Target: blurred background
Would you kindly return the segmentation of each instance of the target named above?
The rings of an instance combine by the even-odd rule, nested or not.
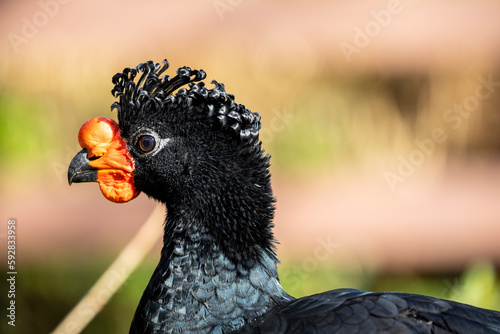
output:
[[[403,0],[365,1],[259,1],[255,0],[165,1],[97,1],[67,0],[1,1],[0,7],[0,241],[5,246],[9,217],[17,220],[17,327],[7,326],[5,316],[1,324],[3,333],[49,333],[105,270],[140,227],[155,205],[143,195],[128,204],[116,205],[104,199],[96,184],[67,185],[67,166],[79,149],[77,138],[78,129],[87,119],[98,116],[117,118],[110,110],[113,74],[148,60],[170,60],[171,72],[184,65],[207,71],[207,83],[216,78],[241,103],[263,116],[262,142],[272,157],[273,184],[277,200],[276,229],[282,283],[289,293],[298,296],[340,287],[421,293],[500,310],[500,8],[500,1]],[[136,306],[158,260],[160,243],[154,249],[84,333],[126,333]],[[6,259],[1,262],[2,273],[7,272]],[[0,292],[3,310],[7,293]]]

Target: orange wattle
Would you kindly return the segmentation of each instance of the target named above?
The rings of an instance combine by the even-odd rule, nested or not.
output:
[[[138,196],[141,193],[135,188],[133,171],[135,166],[134,161],[127,147],[126,143],[121,136],[119,126],[114,120],[104,117],[90,118],[80,129],[78,136],[79,143],[81,147],[86,149],[89,162],[91,166],[98,169],[97,178],[101,191],[106,198],[112,202],[121,203],[129,201]]]

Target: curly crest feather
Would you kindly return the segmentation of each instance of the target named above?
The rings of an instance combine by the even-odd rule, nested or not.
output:
[[[259,113],[253,113],[242,105],[236,103],[232,94],[226,93],[224,85],[215,81],[211,82],[216,86],[208,90],[202,80],[206,78],[206,73],[202,70],[193,70],[188,67],[177,68],[176,76],[161,75],[170,67],[168,61],[164,60],[161,64],[150,61],[140,64],[135,68],[125,68],[122,73],[117,73],[112,80],[115,85],[112,91],[113,96],[120,99],[112,104],[111,109],[117,109],[120,127],[125,126],[137,117],[138,113],[144,113],[161,110],[170,110],[176,106],[180,106],[184,114],[180,116],[195,120],[206,118],[214,119],[222,130],[231,132],[242,142],[248,144],[257,144],[261,126]],[[143,72],[137,81],[136,79],[139,72]],[[188,85],[187,89],[182,87]]]

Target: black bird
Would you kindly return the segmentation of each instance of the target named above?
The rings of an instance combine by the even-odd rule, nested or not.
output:
[[[223,84],[213,81],[213,88],[209,89],[204,84],[205,73],[185,67],[179,68],[173,78],[163,74],[168,68],[168,61],[158,65],[150,61],[116,74],[113,78],[114,88],[111,93],[119,99],[111,106],[118,111],[118,123],[108,118],[94,118],[83,124],[78,137],[82,149],[69,165],[68,183],[97,181],[105,197],[114,202],[127,202],[142,192],[166,205],[168,209],[164,229],[164,242],[159,263],[140,301],[131,325],[130,333],[434,333],[500,333],[500,313],[445,300],[420,295],[390,292],[373,293],[351,289],[339,289],[297,299],[287,294],[279,283],[273,231],[274,199],[269,175],[270,157],[265,154],[259,139],[260,115],[235,102],[234,96],[226,92]]]

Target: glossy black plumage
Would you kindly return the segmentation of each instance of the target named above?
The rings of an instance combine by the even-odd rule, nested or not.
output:
[[[135,161],[134,177],[137,189],[166,204],[168,210],[165,225],[164,245],[159,263],[141,299],[130,329],[131,333],[369,333],[500,333],[500,313],[418,295],[395,293],[372,293],[347,289],[335,290],[297,300],[287,294],[279,285],[272,227],[274,204],[269,171],[269,157],[264,153],[259,140],[260,116],[235,102],[234,96],[226,93],[223,85],[215,82],[214,88],[208,90],[203,82],[206,73],[184,67],[179,69],[175,77],[162,76],[169,66],[165,60],[163,66],[151,62],[140,64],[136,69],[127,69],[115,76],[113,94],[120,99],[112,107],[118,109],[119,128]],[[145,135],[165,144],[151,153],[141,152],[137,138]]]
[[[464,333],[500,333],[500,316],[497,312],[481,309],[458,303],[421,295],[390,292],[373,293],[352,289],[338,289],[306,297],[285,303],[277,307],[260,319],[241,329],[238,333],[399,333]]]

